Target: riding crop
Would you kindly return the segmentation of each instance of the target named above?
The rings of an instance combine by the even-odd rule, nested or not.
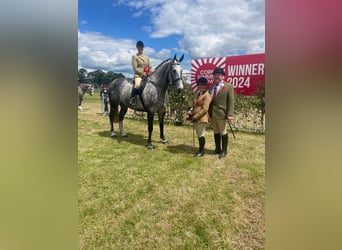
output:
[[[192,124],[193,130],[193,145],[195,148],[195,138],[194,127],[194,123]]]
[[[234,139],[236,139],[235,135],[230,122],[228,121],[229,126],[233,135]]]

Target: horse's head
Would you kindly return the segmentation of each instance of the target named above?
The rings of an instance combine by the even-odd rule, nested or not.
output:
[[[182,69],[180,63],[183,60],[184,56],[183,54],[180,59],[177,59],[175,55],[170,64],[169,73],[169,84],[175,85],[176,87],[179,92],[184,89],[184,87],[182,75]]]
[[[95,91],[95,89],[94,84],[88,84],[87,93],[88,91],[89,95],[93,96]]]

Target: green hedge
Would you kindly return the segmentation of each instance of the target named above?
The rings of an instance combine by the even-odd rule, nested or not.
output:
[[[235,117],[234,124],[237,129],[253,132],[265,132],[265,89],[263,84],[260,84],[258,88],[256,96],[244,96],[240,94],[235,96]],[[186,119],[187,115],[186,113],[190,106],[191,107],[194,96],[190,85],[187,85],[181,95],[172,88],[169,89],[169,103],[166,118],[168,121],[173,122],[179,121],[187,123]]]

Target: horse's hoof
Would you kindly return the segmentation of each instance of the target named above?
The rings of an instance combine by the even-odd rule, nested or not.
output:
[[[168,140],[164,139],[161,139],[161,142],[164,144],[168,144]]]
[[[154,148],[155,147],[151,144],[148,144],[147,147],[148,149],[153,150]]]
[[[114,133],[111,133],[111,137],[113,138],[118,136]]]
[[[124,137],[128,137],[129,136],[125,133],[120,136]]]

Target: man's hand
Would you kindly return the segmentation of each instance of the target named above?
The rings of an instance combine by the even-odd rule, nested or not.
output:
[[[185,119],[187,120],[191,122],[192,122],[193,118],[193,115],[190,113],[188,113],[188,117]]]
[[[234,119],[234,117],[232,116],[228,116],[226,120],[229,122],[232,122]]]

